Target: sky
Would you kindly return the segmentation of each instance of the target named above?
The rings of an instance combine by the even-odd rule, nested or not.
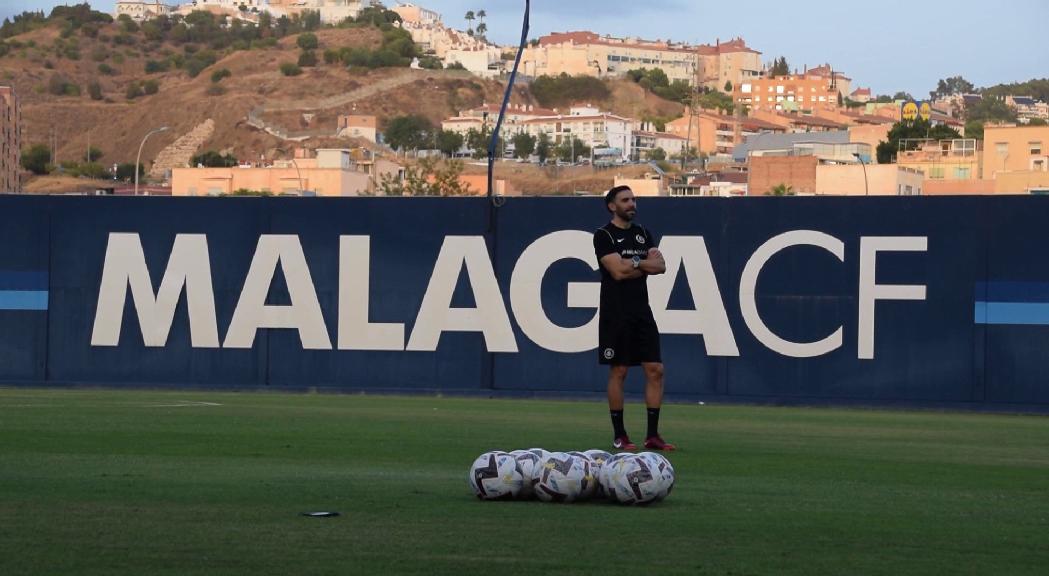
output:
[[[697,0],[532,0],[530,39],[556,31],[587,30],[603,34],[710,44],[741,36],[768,61],[784,55],[792,68],[813,67],[827,62],[853,79],[853,87],[871,87],[875,94],[892,94],[903,90],[919,98],[927,96],[939,79],[961,75],[979,87],[1049,77],[1049,52],[1043,43],[1049,29],[1049,0],[881,0],[877,2],[798,3],[799,10],[780,0],[750,0],[746,2]],[[525,1],[521,0],[413,0],[417,4],[441,13],[446,25],[464,30],[466,10],[486,10],[489,39],[502,45],[518,44]],[[75,0],[0,0],[0,19],[28,10],[48,10],[58,4],[76,4]],[[94,9],[112,12],[114,0],[91,0]]]

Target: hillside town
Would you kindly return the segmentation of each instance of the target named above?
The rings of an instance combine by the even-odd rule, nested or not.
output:
[[[244,194],[318,196],[487,194],[487,150],[502,109],[500,99],[519,48],[489,42],[484,9],[466,14],[466,31],[446,24],[445,15],[412,3],[383,4],[369,0],[196,0],[179,4],[147,0],[117,0],[113,15],[85,10],[17,17],[0,36],[0,66],[41,62],[42,74],[0,81],[3,151],[0,157],[0,188],[5,192],[202,195]],[[517,84],[503,118],[496,154],[495,195],[598,194],[612,185],[628,184],[640,196],[880,195],[1049,194],[1049,107],[1045,79],[1015,86],[1036,86],[1040,92],[1012,92],[1006,87],[979,89],[960,77],[944,79],[927,97],[909,94],[875,95],[864,81],[829,63],[791,65],[785,57],[771,57],[739,37],[694,44],[609,35],[587,30],[548,33],[535,38],[521,51]],[[104,150],[104,139],[88,140],[84,158],[67,158],[54,126],[43,127],[56,108],[111,106],[139,110],[180,81],[200,88],[201,113],[184,112],[179,126],[138,124],[120,134],[120,149]],[[82,46],[103,36],[110,42],[91,51],[101,77],[80,85],[59,72],[83,68]],[[232,112],[220,118],[217,103],[231,100],[228,85],[249,72],[260,74],[253,93],[230,104]],[[118,83],[124,72],[105,57],[140,58],[148,79]],[[292,93],[303,74],[326,74],[328,92]],[[425,113],[410,103],[418,90],[441,91]],[[263,81],[257,60],[245,59],[259,49],[270,55],[274,68]],[[62,31],[44,51],[46,26]]]

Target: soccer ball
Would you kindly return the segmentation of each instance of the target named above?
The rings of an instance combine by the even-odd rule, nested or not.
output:
[[[659,489],[656,501],[662,500],[671,493],[675,480],[675,475],[673,467],[667,458],[660,454],[651,452],[638,453],[638,457],[645,460],[659,484]]]
[[[500,451],[493,451],[481,455],[473,463],[469,471],[468,481],[478,498],[484,500],[512,499],[518,496],[522,490],[523,482],[522,474],[518,467],[516,458],[508,453]]]
[[[649,459],[635,454],[629,454],[620,458],[614,459],[607,464],[610,468],[606,474],[607,481],[606,488],[611,499],[624,504],[647,504],[659,500],[664,485],[657,472],[653,469]]]
[[[522,488],[517,498],[524,499],[531,498],[534,494],[535,485],[538,481],[540,457],[531,451],[525,450],[516,450],[509,453],[516,458],[518,469],[522,476]]]
[[[588,464],[590,480],[586,485],[578,499],[581,500],[589,500],[597,494],[598,487],[597,476],[598,469],[595,466],[589,455],[584,452],[572,451],[568,454],[584,460]]]
[[[545,459],[540,461],[539,478],[535,488],[535,493],[539,499],[548,502],[571,502],[577,500],[590,489],[590,485],[595,481],[591,473],[589,460],[569,454],[558,452],[553,452]]]
[[[633,456],[633,454],[621,452],[612,455],[602,463],[598,471],[597,477],[600,490],[605,496],[612,497],[610,489],[611,474],[616,462],[627,457]]]
[[[526,450],[536,455],[541,461],[545,459],[550,456],[551,452],[548,451],[542,448],[533,448]]]
[[[603,484],[600,483],[601,471],[605,463],[612,458],[612,454],[602,450],[596,449],[592,449],[584,452],[591,461],[591,467],[593,476],[599,481],[595,483],[595,494],[600,497],[604,497],[606,495]]]

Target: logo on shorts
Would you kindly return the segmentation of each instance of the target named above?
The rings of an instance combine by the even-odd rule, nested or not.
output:
[[[639,233],[636,237],[636,241],[641,244],[644,244],[646,241],[644,235],[640,234]]]
[[[615,354],[614,350],[611,348],[605,348],[603,352],[603,354],[604,358],[609,360],[613,358]]]

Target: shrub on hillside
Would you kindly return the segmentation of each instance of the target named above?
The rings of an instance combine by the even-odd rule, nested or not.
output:
[[[47,89],[50,94],[58,96],[77,96],[81,93],[79,86],[70,82],[63,76],[59,74],[53,74],[49,80]]]
[[[93,80],[87,85],[88,94],[92,100],[102,100],[103,96],[101,86],[97,80]]]
[[[97,68],[99,73],[103,75],[110,76],[118,75],[118,71],[113,68],[105,63],[100,63]]]
[[[318,61],[315,52],[311,50],[306,50],[301,53],[298,59],[298,65],[301,67],[311,67],[316,66]]]
[[[133,100],[144,95],[144,91],[142,85],[139,81],[135,80],[130,82],[126,90],[125,96],[129,100]]]
[[[44,144],[35,144],[22,152],[21,161],[21,166],[25,169],[35,174],[40,175],[48,173],[49,165],[51,161],[51,154],[50,147]]]
[[[291,77],[300,75],[302,71],[300,67],[296,63],[286,62],[280,65],[280,72],[285,76]]]
[[[159,89],[159,82],[154,79],[148,79],[143,84],[143,92],[147,95],[153,95],[158,93]]]
[[[311,32],[307,32],[299,35],[296,40],[296,43],[298,47],[304,50],[314,50],[318,48],[319,44],[316,34]]]
[[[226,68],[222,68],[214,71],[211,76],[211,83],[220,83],[223,79],[233,76],[230,70]]]
[[[610,95],[610,91],[607,85],[600,79],[588,76],[571,76],[563,73],[558,76],[540,76],[531,83],[530,90],[541,106],[550,107],[568,104],[580,101],[595,101],[606,100]]]
[[[220,96],[226,93],[226,89],[222,86],[218,84],[210,84],[206,90],[206,94],[209,96]]]
[[[147,60],[144,67],[145,74],[153,74],[167,71],[170,67],[170,61],[166,60],[161,61]]]

